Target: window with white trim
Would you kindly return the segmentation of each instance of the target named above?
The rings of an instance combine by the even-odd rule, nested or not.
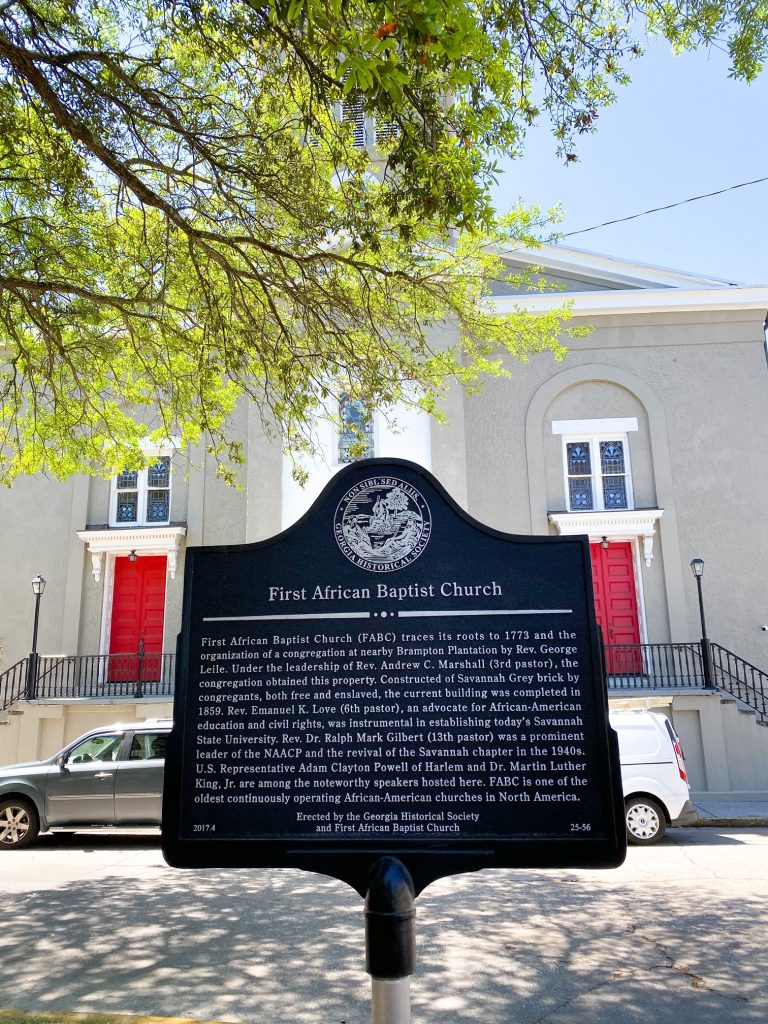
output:
[[[565,440],[565,450],[568,510],[576,512],[627,509],[632,508],[627,467],[627,446],[625,438],[600,439],[595,437],[575,440]]]
[[[596,512],[634,509],[629,458],[628,431],[637,430],[637,420],[632,418],[608,420],[557,421],[552,424],[553,433],[562,435],[566,501],[569,512]]]
[[[171,480],[171,457],[160,455],[151,465],[141,470],[125,470],[113,478],[110,514],[110,526],[118,526],[168,525],[170,520]]]
[[[373,415],[364,403],[347,395],[343,395],[339,403],[339,416],[340,426],[338,438],[338,463],[350,463],[361,459],[374,457],[375,453]],[[352,454],[354,447],[363,444],[363,451]]]

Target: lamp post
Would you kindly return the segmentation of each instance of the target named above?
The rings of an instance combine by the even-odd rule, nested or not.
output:
[[[32,647],[28,660],[27,683],[27,700],[35,700],[38,671],[38,660],[37,647],[40,601],[46,585],[46,581],[39,572],[32,581],[32,589],[35,596],[35,606],[33,630]]]
[[[714,688],[714,683],[711,659],[711,652],[706,630],[702,586],[702,580],[704,569],[704,561],[700,558],[694,558],[689,565],[696,580],[697,586],[701,628],[701,644],[704,674],[704,680],[706,688]]]

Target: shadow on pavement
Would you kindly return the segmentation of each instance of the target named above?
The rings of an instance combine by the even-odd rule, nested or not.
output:
[[[694,827],[668,829],[660,844],[672,843],[683,846],[734,846],[743,845],[749,841],[748,837],[757,831],[763,835],[768,835],[768,829],[757,830],[748,828],[709,826],[698,825]]]
[[[159,830],[149,830],[142,832],[113,831],[108,829],[85,830],[69,832],[50,832],[39,835],[30,849],[44,851],[66,850],[77,849],[81,850],[91,847],[103,849],[127,848],[132,849],[161,849],[161,838]]]
[[[673,1024],[704,1020],[709,1024],[763,1022],[768,1019],[765,884],[753,894],[734,899],[725,881],[715,876],[697,884],[612,881],[611,873],[512,871],[489,871],[440,880],[417,900],[417,972],[412,985],[414,1020],[422,1024]],[[363,903],[349,887],[323,876],[295,871],[172,871],[157,859],[141,877],[101,877],[23,896],[7,908],[0,941],[3,969],[3,1005],[28,1010],[106,1011],[268,1024],[362,1024],[370,1019],[370,982],[364,972]],[[55,836],[50,843],[83,847],[83,836]],[[116,837],[100,835],[87,841],[112,843]],[[149,837],[136,837],[135,843],[157,842]]]

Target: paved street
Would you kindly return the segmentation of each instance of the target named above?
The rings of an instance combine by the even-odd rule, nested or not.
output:
[[[429,887],[417,900],[418,969],[412,987],[414,1024],[680,1024],[764,1022],[768,1019],[768,829],[675,829],[657,848],[631,849],[625,866],[614,871],[489,871],[445,879]],[[45,836],[36,848],[0,855],[0,873],[6,916],[0,939],[3,969],[0,1007],[40,1010],[109,1011],[267,1024],[365,1024],[369,1019],[370,982],[364,972],[362,901],[349,887],[322,876],[292,871],[176,871],[164,865],[157,838]]]

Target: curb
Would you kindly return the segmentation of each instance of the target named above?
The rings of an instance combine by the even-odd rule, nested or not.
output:
[[[26,1024],[223,1024],[223,1022],[207,1021],[185,1017],[166,1017],[103,1012],[97,1013],[76,1012],[26,1011],[10,1009],[0,1009],[0,1024],[5,1021],[22,1022]]]
[[[722,827],[733,828],[768,828],[768,817],[714,817],[712,818],[700,818],[687,827]]]

